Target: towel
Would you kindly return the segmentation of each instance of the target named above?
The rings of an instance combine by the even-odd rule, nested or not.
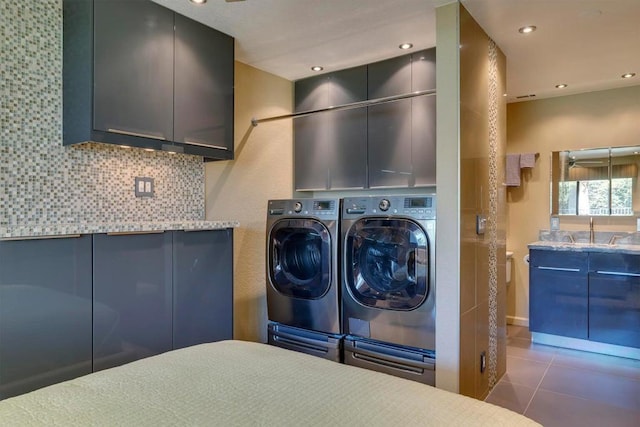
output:
[[[506,185],[511,186],[520,187],[520,154],[507,154],[506,165]]]
[[[533,168],[535,165],[536,153],[524,153],[520,154],[520,163],[519,167],[522,168]]]

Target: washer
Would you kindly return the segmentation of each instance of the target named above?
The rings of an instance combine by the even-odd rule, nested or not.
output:
[[[346,335],[344,339],[344,362],[429,384],[435,385],[435,259],[436,195],[416,196],[360,197],[342,199],[341,222],[343,246],[342,301],[343,330]]]
[[[268,201],[267,224],[267,299],[269,323],[268,328],[268,340],[270,344],[319,356],[336,361],[341,361],[340,285],[338,264],[339,234],[339,199],[298,199],[294,200],[272,200]]]

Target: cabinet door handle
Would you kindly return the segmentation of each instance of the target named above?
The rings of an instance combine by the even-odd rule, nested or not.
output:
[[[116,236],[133,235],[154,234],[161,234],[165,232],[165,230],[151,230],[147,231],[131,231],[111,232],[107,232],[106,235],[109,236]]]
[[[183,143],[188,145],[199,146],[209,148],[221,149],[222,150],[229,151],[229,148],[227,147],[216,145],[202,143],[185,140],[184,139]]]
[[[541,270],[563,271],[568,272],[579,272],[582,270],[575,268],[569,268],[555,267],[551,267],[539,266],[535,268],[537,268]]]
[[[617,272],[615,271],[596,271],[597,274],[608,275],[616,276],[633,277],[640,277],[640,274],[636,273]]]
[[[160,140],[166,140],[166,138],[161,136],[147,134],[128,131],[118,129],[110,128],[109,127],[108,131],[114,133],[122,134],[124,135],[140,137],[153,139]]]
[[[58,239],[69,238],[77,238],[81,237],[81,234],[62,234],[60,235],[50,235],[34,236],[12,237],[0,238],[0,241],[11,241],[32,240]]]

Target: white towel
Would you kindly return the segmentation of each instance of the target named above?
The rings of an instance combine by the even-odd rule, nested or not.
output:
[[[520,154],[520,168],[533,168],[535,165],[536,153],[524,153]]]
[[[520,154],[507,154],[506,163],[506,186],[513,186],[517,187],[520,186]]]

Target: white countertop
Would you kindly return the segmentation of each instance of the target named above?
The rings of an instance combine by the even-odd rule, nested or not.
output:
[[[0,227],[0,239],[9,240],[25,238],[24,239],[36,237],[61,237],[67,235],[89,234],[100,233],[126,233],[163,231],[178,230],[209,230],[231,228],[236,228],[240,225],[238,221],[232,220],[220,220],[216,221],[183,221],[120,223],[76,224],[27,225],[21,226],[6,226]]]

